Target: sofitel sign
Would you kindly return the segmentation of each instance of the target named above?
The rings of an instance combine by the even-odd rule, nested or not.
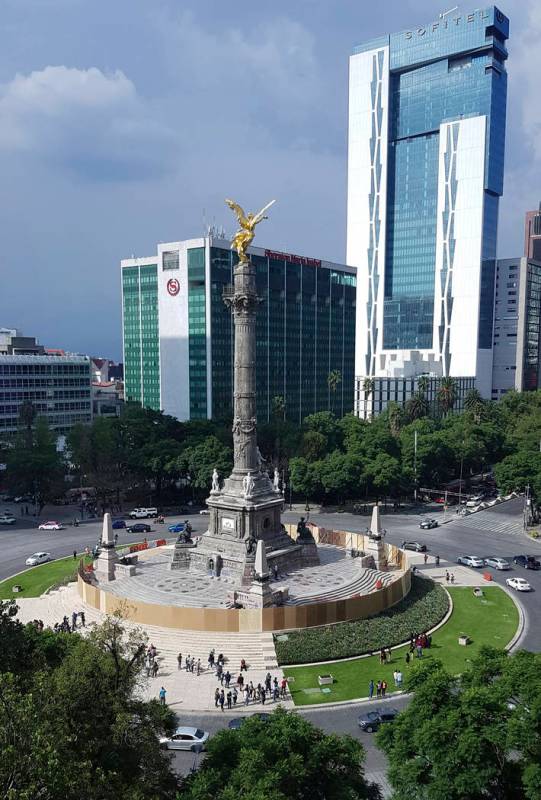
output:
[[[432,33],[438,30],[442,30],[451,29],[455,26],[459,26],[464,24],[473,23],[477,19],[482,21],[489,20],[491,16],[489,12],[485,10],[481,10],[476,12],[448,19],[441,20],[425,27],[420,27],[413,31],[406,31],[404,35],[406,39],[411,39],[415,36],[422,37],[429,33]],[[497,16],[498,22],[503,22],[505,16],[498,11]]]

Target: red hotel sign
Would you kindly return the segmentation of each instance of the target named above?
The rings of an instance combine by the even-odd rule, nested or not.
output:
[[[167,291],[171,296],[175,296],[179,293],[180,289],[180,282],[175,278],[173,278],[167,281]]]
[[[296,264],[299,264],[308,266],[321,267],[321,260],[276,251],[265,249],[265,256],[271,258],[279,260],[286,260]]]

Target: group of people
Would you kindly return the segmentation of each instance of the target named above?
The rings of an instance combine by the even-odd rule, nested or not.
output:
[[[148,648],[145,658],[145,666],[147,677],[157,677],[159,669],[157,654],[157,648],[151,643]]]
[[[449,573],[449,571],[446,571],[445,578],[447,584],[452,583],[450,584],[454,584],[455,580],[455,577],[453,573]]]
[[[197,659],[188,654],[184,660],[184,668],[186,672],[194,673],[198,676],[202,673],[201,659]],[[180,651],[177,656],[177,660],[178,670],[182,670],[183,657]]]
[[[59,632],[72,633],[79,627],[86,627],[85,611],[78,612],[73,610],[71,617],[71,624],[67,615],[64,615],[62,622],[54,624],[53,628],[54,632]],[[81,624],[77,624],[79,620]]]
[[[275,675],[274,679],[268,671],[263,684],[259,683],[254,687],[252,680],[244,684],[244,678],[241,671],[238,676],[236,684],[230,688],[230,680],[226,683],[226,687],[221,689],[217,687],[215,691],[215,707],[224,711],[224,707],[230,709],[236,705],[239,698],[239,694],[243,695],[242,699],[243,705],[248,705],[252,702],[264,705],[267,699],[275,702],[287,696],[287,680],[284,676],[280,682]]]

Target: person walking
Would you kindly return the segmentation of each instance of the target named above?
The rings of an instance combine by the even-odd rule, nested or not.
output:
[[[73,559],[76,560],[77,558],[77,552],[75,549],[73,552]]]
[[[188,672],[189,670],[190,655],[189,653],[186,657],[185,662],[185,671]]]
[[[247,706],[249,703],[250,696],[248,687],[247,685],[244,689],[244,704]]]
[[[440,557],[441,556],[437,555],[435,557],[435,563],[436,567],[439,567],[440,563]]]
[[[396,684],[398,689],[402,691],[403,675],[400,669],[396,672]]]
[[[411,652],[407,651],[405,657],[406,665],[409,665],[411,658],[410,653]]]
[[[398,670],[395,669],[393,673],[393,676],[395,687],[398,687]]]
[[[373,697],[374,691],[374,682],[372,678],[369,683],[369,688],[368,686],[369,692],[369,697],[370,701]]]
[[[233,704],[236,706],[238,697],[238,693],[236,688],[234,686],[232,693]]]
[[[280,696],[285,699],[287,692],[287,679],[284,677],[281,682],[281,689]]]
[[[273,688],[273,701],[276,702],[279,698],[279,689],[277,683]]]
[[[455,582],[455,577],[453,573],[451,573],[450,580],[451,584],[454,584]]]
[[[231,710],[232,706],[232,693],[233,692],[229,691],[227,693],[227,706],[228,710]]]
[[[240,664],[240,672],[245,671],[247,671],[248,668],[246,662],[244,658],[242,658]]]
[[[209,654],[208,659],[208,664],[211,669],[214,667],[214,661],[215,663],[214,654],[214,649],[212,649]]]
[[[166,706],[166,689],[162,686],[159,692],[159,701],[162,706]]]
[[[200,676],[201,670],[201,661],[199,658],[197,661],[196,668],[196,672],[198,677]]]
[[[266,695],[266,691],[265,687],[261,687],[260,696],[261,704],[264,705],[265,703]]]
[[[195,657],[192,657],[191,659],[190,666],[190,670],[193,675],[195,668]]]
[[[225,695],[224,689],[222,688],[220,692],[219,703],[222,712],[224,711]]]
[[[384,679],[381,683],[381,696],[383,699],[386,695],[387,683]]]
[[[86,626],[86,622],[85,613],[84,611],[81,611],[79,615],[81,622],[82,627],[84,627]]]
[[[217,708],[219,703],[220,695],[220,690],[217,688],[216,688],[214,697],[215,701],[215,707]]]
[[[231,675],[229,671],[230,670],[227,670],[224,677],[225,677],[225,682],[226,688],[229,688],[230,687]]]
[[[156,678],[158,673],[158,670],[159,668],[157,659],[155,659],[153,663],[152,670],[153,677]]]
[[[239,673],[237,680],[237,684],[238,684],[240,690],[242,691],[244,683],[244,678],[242,674],[243,673]]]
[[[75,630],[77,626],[77,619],[78,615],[76,611],[73,611],[72,614],[72,630]]]
[[[445,577],[446,583],[449,583],[450,577],[450,575],[448,571],[446,569]]]
[[[178,670],[181,670],[182,666],[182,654],[180,651],[177,656],[177,660]]]

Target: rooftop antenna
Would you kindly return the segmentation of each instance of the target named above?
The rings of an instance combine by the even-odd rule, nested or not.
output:
[[[208,233],[208,228],[206,220],[206,210],[204,207],[202,211],[203,228],[204,236],[207,236],[209,232]]]
[[[439,14],[439,19],[443,19],[448,15],[452,13],[457,10],[458,10],[459,6],[457,4],[456,6],[446,11]]]

